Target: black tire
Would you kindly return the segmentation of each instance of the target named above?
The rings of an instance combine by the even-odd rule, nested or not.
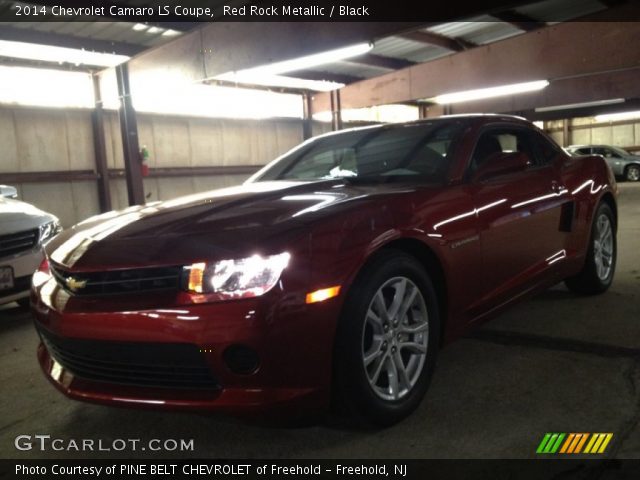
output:
[[[30,299],[29,297],[25,297],[18,300],[16,302],[22,309],[26,309],[25,310],[30,308]]]
[[[401,251],[386,249],[377,254],[362,270],[348,293],[337,330],[334,353],[334,409],[361,425],[383,427],[395,424],[410,414],[418,407],[428,388],[435,367],[440,336],[440,322],[437,296],[429,276],[414,257]],[[408,372],[410,364],[414,366],[412,376],[415,383],[397,399],[383,399],[371,383],[364,363],[366,338],[371,327],[367,322],[369,308],[373,303],[373,299],[383,286],[403,278],[409,280],[407,290],[418,290],[424,302],[416,301],[426,308],[428,332],[422,336],[415,332],[412,338],[402,339],[406,342],[423,342],[427,349],[426,353],[413,352],[405,350],[406,344],[402,347],[400,329],[417,325],[418,317],[413,305],[403,317],[408,323],[389,322],[393,345],[379,355],[393,363],[396,356],[415,356],[413,360],[406,360]],[[391,377],[387,373],[387,380],[391,389]],[[385,380],[380,372],[380,381]],[[401,376],[396,369],[397,379]],[[415,363],[421,366],[419,370]]]
[[[625,170],[625,179],[628,181],[639,181],[640,179],[640,166],[636,165],[629,165]]]
[[[617,254],[616,228],[615,217],[610,206],[602,201],[597,208],[593,217],[588,249],[583,269],[580,273],[565,280],[566,285],[572,292],[590,295],[599,294],[605,292],[610,286],[613,280],[615,270]],[[598,272],[598,268],[596,258],[597,254],[598,222],[601,216],[605,216],[608,220],[611,229],[612,245],[612,252],[609,273],[603,278]]]

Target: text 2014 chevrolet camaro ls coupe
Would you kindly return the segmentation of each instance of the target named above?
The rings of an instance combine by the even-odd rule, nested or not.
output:
[[[471,115],[349,130],[320,136],[300,145],[262,169],[244,185],[96,216],[55,237],[46,247],[46,258],[33,280],[32,307],[42,342],[37,353],[44,372],[57,388],[72,398],[100,403],[246,412],[283,409],[292,413],[326,408],[333,403],[367,421],[383,425],[396,422],[416,408],[426,391],[435,366],[438,346],[525,296],[564,280],[571,290],[591,294],[606,291],[613,279],[616,256],[616,184],[602,157],[572,158],[530,123],[518,118],[493,115]]]

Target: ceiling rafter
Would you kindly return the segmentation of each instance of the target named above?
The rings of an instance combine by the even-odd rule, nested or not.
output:
[[[309,70],[299,70],[285,75],[288,76],[307,80],[324,81],[329,81],[338,83],[349,84],[363,79],[363,78],[351,75],[321,71]]]
[[[536,30],[547,26],[546,22],[537,20],[529,16],[513,10],[508,10],[490,14],[495,18],[504,22],[508,23],[525,32]]]
[[[345,62],[392,70],[396,70],[408,67],[409,66],[415,65],[415,62],[403,59],[383,56],[369,53],[366,54],[348,58],[343,60]]]
[[[425,44],[441,47],[452,51],[459,52],[477,46],[476,44],[459,38],[453,38],[431,32],[423,31],[419,30],[396,35],[401,38]]]

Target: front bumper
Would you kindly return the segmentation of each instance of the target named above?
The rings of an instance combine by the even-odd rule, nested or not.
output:
[[[333,340],[340,304],[340,297],[313,305],[305,305],[300,294],[286,294],[281,291],[272,291],[262,297],[228,302],[183,305],[171,295],[157,293],[131,297],[77,297],[60,288],[52,278],[32,291],[32,309],[40,336],[93,342],[96,351],[113,343],[135,345],[185,345],[197,351],[198,358],[216,381],[216,385],[203,388],[149,385],[142,385],[129,381],[97,379],[68,358],[77,359],[77,353],[63,354],[42,342],[38,349],[38,359],[45,374],[58,390],[71,398],[103,404],[171,409],[218,410],[238,414],[278,410],[289,412],[325,409],[329,402]],[[248,374],[233,373],[225,357],[228,348],[240,346],[251,348],[259,357],[258,369]]]

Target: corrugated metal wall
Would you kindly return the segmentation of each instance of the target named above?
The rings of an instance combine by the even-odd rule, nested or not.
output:
[[[565,146],[579,144],[602,144],[623,147],[631,147],[640,146],[640,120],[623,124],[618,124],[598,123],[592,118],[576,118],[569,120],[569,138]],[[558,121],[550,121],[546,123],[546,128],[554,130],[549,134],[561,145],[563,144],[563,120]]]
[[[263,165],[302,141],[302,122],[298,120],[249,120],[211,119],[139,114],[139,143],[148,147],[151,153],[149,163],[150,168],[254,165]],[[90,110],[63,110],[17,107],[0,107],[0,184],[4,173],[95,170],[94,150]],[[95,181],[74,181],[68,182],[26,183],[17,185],[21,198],[59,216],[66,227],[99,212],[97,186]],[[170,199],[183,195],[238,184],[246,179],[247,175],[217,175],[167,178],[145,178],[145,191],[149,201]],[[105,118],[105,131],[108,167],[112,169],[124,169],[120,132],[117,113],[108,111]],[[128,206],[125,181],[121,178],[110,181],[113,208],[118,209]],[[313,132],[318,133],[327,127],[319,126]]]
[[[64,110],[14,107],[16,108],[0,108],[0,183],[7,183],[2,181],[2,173],[19,173],[53,171],[95,170],[92,130],[90,112],[79,110]],[[58,216],[66,227],[99,211],[96,182],[87,181],[69,182],[28,183],[15,185],[18,189],[20,198]]]

